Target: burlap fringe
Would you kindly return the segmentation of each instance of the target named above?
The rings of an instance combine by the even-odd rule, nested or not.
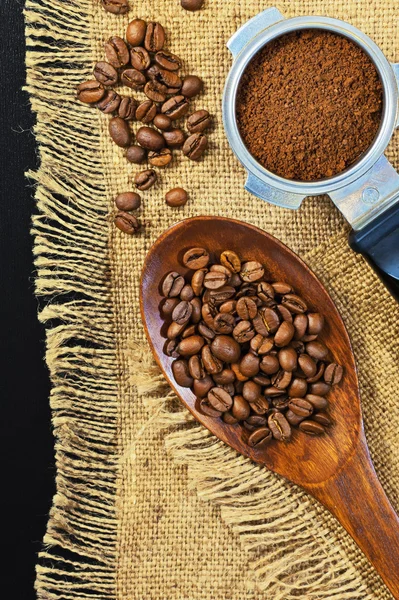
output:
[[[36,294],[43,299],[39,319],[48,325],[46,358],[53,387],[51,395],[57,471],[55,495],[37,571],[36,589],[39,599],[106,599],[115,597],[116,524],[115,509],[117,388],[115,342],[111,303],[107,295],[109,268],[107,253],[107,204],[101,173],[96,173],[94,167],[99,163],[99,130],[91,112],[90,119],[80,107],[77,111],[71,83],[81,80],[83,70],[89,73],[93,60],[90,31],[91,11],[95,8],[91,0],[28,0],[25,9],[27,44],[27,88],[39,122],[35,129],[41,161],[39,172],[28,174],[36,183],[37,215],[33,218],[34,252],[37,271]]]
[[[337,542],[331,529],[327,528],[319,516],[322,509],[307,496],[302,490],[240,455],[217,439],[207,430],[197,423],[166,384],[147,347],[140,344],[133,344],[129,351],[131,358],[131,382],[136,388],[150,412],[149,426],[165,429],[165,445],[176,463],[187,466],[189,484],[202,500],[214,503],[220,507],[221,517],[238,537],[243,547],[248,553],[248,586],[267,593],[266,597],[275,600],[293,600],[299,597],[311,599],[327,598],[336,600],[353,599],[359,600],[372,598],[368,591]]]

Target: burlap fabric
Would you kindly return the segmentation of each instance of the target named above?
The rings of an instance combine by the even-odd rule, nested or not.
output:
[[[157,236],[177,219],[202,214],[234,216],[273,233],[307,260],[329,289],[349,329],[358,363],[366,430],[376,468],[393,505],[398,508],[399,405],[397,401],[398,307],[362,260],[349,250],[346,243],[347,226],[327,198],[308,199],[298,212],[276,209],[243,191],[244,173],[226,144],[221,119],[221,93],[231,60],[224,44],[237,27],[268,5],[258,0],[207,0],[201,13],[184,13],[178,0],[133,1],[128,17],[115,17],[104,12],[96,0],[26,0],[28,89],[37,119],[36,134],[42,163],[38,172],[29,174],[36,183],[38,214],[33,220],[37,273],[36,288],[41,300],[40,319],[48,324],[46,357],[53,385],[51,396],[57,465],[57,489],[37,570],[37,592],[40,599],[197,600],[244,600],[309,598],[388,599],[391,595],[352,541],[326,511],[300,490],[233,452],[192,421],[166,387],[148,352],[139,315],[139,278],[144,256]],[[147,226],[136,238],[124,235],[112,225],[113,196],[130,188],[135,168],[126,162],[123,151],[109,141],[106,116],[75,101],[75,86],[90,75],[94,62],[103,57],[103,42],[112,34],[123,34],[128,20],[136,16],[163,22],[167,29],[169,49],[185,58],[185,71],[203,76],[207,91],[193,104],[216,115],[206,159],[195,164],[178,157],[173,166],[162,172],[160,185],[145,194],[141,217]],[[374,38],[390,60],[398,59],[398,7],[394,0],[325,1],[297,0],[276,3],[285,16],[320,14],[346,19]],[[190,190],[190,201],[183,209],[168,209],[163,202],[164,192],[178,184]],[[397,136],[389,148],[388,157],[399,168]]]

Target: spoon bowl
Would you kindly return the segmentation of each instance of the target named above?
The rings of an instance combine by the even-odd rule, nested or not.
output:
[[[204,216],[185,220],[174,225],[161,235],[150,250],[145,260],[141,281],[140,300],[143,323],[154,356],[170,385],[195,418],[219,438],[245,456],[304,488],[320,501],[339,519],[381,574],[394,596],[399,599],[399,557],[399,521],[382,488],[372,465],[364,435],[356,367],[349,337],[342,319],[327,291],[307,265],[294,253],[274,237],[251,225],[231,219]],[[255,260],[262,263],[270,280],[288,282],[307,303],[311,311],[323,313],[326,324],[319,338],[330,349],[330,359],[344,367],[344,376],[339,385],[333,387],[329,394],[329,412],[334,424],[323,437],[311,437],[296,429],[288,443],[274,441],[264,449],[255,449],[248,446],[241,424],[230,425],[200,413],[194,393],[189,389],[179,386],[174,379],[171,366],[174,359],[164,354],[164,321],[158,309],[163,298],[159,290],[166,272],[177,271],[185,276],[191,271],[182,265],[181,257],[190,247],[204,247],[210,252],[212,260],[216,260],[224,250],[234,250],[242,260]]]

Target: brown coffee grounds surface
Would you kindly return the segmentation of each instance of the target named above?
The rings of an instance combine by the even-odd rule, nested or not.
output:
[[[265,46],[253,59],[243,75],[237,97],[236,109],[238,126],[243,140],[249,151],[265,168],[285,178],[302,181],[312,181],[338,174],[348,167],[371,145],[379,126],[383,103],[381,82],[374,66],[366,54],[356,45],[345,37],[320,30],[305,30],[284,35]]]

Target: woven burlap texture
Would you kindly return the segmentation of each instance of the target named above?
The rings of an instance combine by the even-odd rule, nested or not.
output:
[[[194,14],[181,10],[179,0],[136,1],[127,16],[117,17],[105,13],[96,0],[27,0],[27,87],[37,119],[36,133],[41,161],[39,172],[30,174],[36,183],[38,213],[33,220],[37,272],[36,289],[41,301],[40,319],[48,324],[46,357],[53,385],[51,403],[56,444],[57,488],[38,568],[36,585],[39,598],[144,600],[242,600],[306,598],[389,599],[390,594],[349,537],[324,509],[301,491],[236,454],[193,423],[165,387],[148,353],[139,313],[139,277],[145,254],[159,234],[178,219],[201,214],[233,216],[268,230],[305,258],[329,288],[349,328],[358,362],[367,435],[377,470],[393,505],[398,507],[398,440],[399,409],[395,400],[398,327],[397,306],[365,264],[346,247],[346,224],[327,198],[307,199],[296,213],[269,206],[244,191],[245,174],[227,145],[221,120],[221,93],[232,60],[224,44],[244,21],[268,6],[258,0],[205,0],[204,10]],[[192,106],[207,109],[215,116],[208,153],[197,165],[177,155],[173,165],[161,173],[159,184],[144,194],[140,217],[146,226],[136,238],[124,235],[112,226],[113,199],[117,192],[129,190],[136,168],[126,162],[123,151],[110,142],[107,129],[108,118],[94,109],[76,103],[75,85],[91,76],[93,64],[104,56],[103,43],[112,34],[123,35],[127,22],[136,16],[162,22],[167,30],[167,48],[184,58],[184,71],[201,75],[205,81],[205,91]],[[369,34],[392,61],[398,40],[398,10],[394,1],[295,1],[276,4],[286,16],[317,14],[343,18]],[[189,203],[182,209],[168,209],[163,200],[166,190],[180,184],[191,192]],[[389,146],[388,157],[399,168],[397,137]]]

